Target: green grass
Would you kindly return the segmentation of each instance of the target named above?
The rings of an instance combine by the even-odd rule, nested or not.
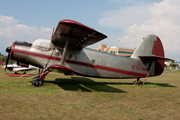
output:
[[[144,85],[140,86],[133,84],[134,79],[101,79],[84,77],[74,76],[65,76],[62,74],[55,73],[51,73],[46,77],[45,82],[45,86],[41,87],[35,87],[31,86],[31,82],[32,78],[26,77],[10,77],[4,74],[3,71],[5,69],[0,68],[0,120],[13,119],[19,119],[17,120],[26,119],[43,119],[41,120],[47,119],[82,120],[86,119],[93,120],[107,120],[112,119],[110,120],[125,119],[123,120],[131,119],[135,120],[160,119],[180,119],[180,71],[165,71],[162,75],[157,77],[147,78]],[[146,79],[143,77],[142,82]]]

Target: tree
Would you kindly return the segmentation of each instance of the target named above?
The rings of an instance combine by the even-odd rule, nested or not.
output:
[[[171,62],[170,67],[176,67],[178,65],[174,63],[172,63]]]
[[[7,56],[3,56],[0,60],[0,62],[6,62],[7,58]],[[9,62],[7,63],[11,64],[17,61],[10,59],[9,58]]]

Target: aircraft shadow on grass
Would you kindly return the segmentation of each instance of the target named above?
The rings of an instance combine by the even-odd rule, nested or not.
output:
[[[156,83],[146,82],[143,84],[148,85],[156,85],[162,87],[178,87],[176,86],[171,85],[168,83]]]
[[[58,78],[54,80],[56,81],[51,81],[45,80],[45,84],[47,83],[51,83],[56,84],[61,88],[64,90],[72,91],[76,91],[91,92],[95,91],[102,92],[120,93],[126,93],[128,92],[109,86],[112,85],[132,85],[137,84],[132,82],[133,83],[116,82],[97,82],[92,80],[88,78],[78,77],[72,77],[67,79],[65,78]],[[144,85],[156,85],[162,87],[175,87],[177,86],[173,86],[168,83],[157,83],[145,82]]]
[[[92,92],[95,91],[99,92],[103,92],[120,93],[126,93],[128,92],[112,87],[108,85],[112,84],[116,85],[119,83],[111,82],[96,82],[88,78],[76,77],[72,77],[68,79],[64,78],[58,78],[54,80],[56,81],[50,81],[44,80],[45,84],[47,83],[51,83],[56,84],[61,88],[64,90],[73,91]]]

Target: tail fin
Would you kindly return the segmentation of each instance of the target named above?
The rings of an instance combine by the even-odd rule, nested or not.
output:
[[[148,35],[147,37],[143,38],[143,39],[137,48],[132,55],[131,58],[138,59],[140,59],[144,64],[149,72],[149,73],[151,76],[155,76],[159,75],[163,72],[164,68],[164,62],[166,58],[164,56],[164,51],[163,46],[161,42],[161,41],[158,36],[154,35]]]

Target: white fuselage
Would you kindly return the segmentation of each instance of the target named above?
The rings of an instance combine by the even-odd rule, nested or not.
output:
[[[77,50],[69,48],[66,58],[64,66],[78,72],[79,73],[85,76],[97,77],[110,78],[129,78],[146,77],[147,75],[147,71],[146,66],[142,63],[140,59],[139,60],[131,58],[119,56],[107,53],[94,50],[86,48],[82,49],[77,49]],[[13,52],[13,58],[17,60],[23,61],[41,68],[44,68],[54,64],[60,64],[61,58],[64,49],[58,48],[53,49],[53,47],[51,41],[49,41],[45,40],[46,45],[44,46],[47,46],[43,48],[43,46],[37,46],[41,44],[32,44],[32,46],[28,46],[14,45]],[[42,39],[41,42],[43,42]]]

